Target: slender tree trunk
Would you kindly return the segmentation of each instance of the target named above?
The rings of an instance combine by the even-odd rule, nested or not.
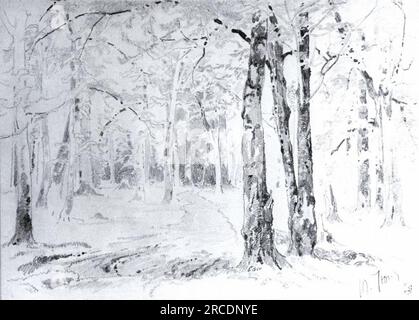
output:
[[[404,217],[403,219],[401,204],[402,190],[400,180],[397,173],[397,162],[395,159],[394,151],[391,149],[391,172],[388,181],[389,186],[388,199],[386,199],[387,205],[385,209],[386,213],[385,219],[383,224],[388,226],[398,222],[401,226],[405,226]]]
[[[216,133],[212,132],[210,132],[211,139],[214,147],[214,154],[213,161],[215,168],[215,189],[217,193],[223,193],[222,182],[222,164],[220,146],[220,137],[219,128],[216,128],[217,132]]]
[[[110,174],[110,182],[111,184],[115,184],[116,183],[115,176],[115,165],[114,158],[115,160],[114,149],[114,142],[112,132],[110,132],[108,140],[109,155],[108,164],[109,162]]]
[[[338,209],[336,199],[333,190],[332,185],[329,185],[330,201],[331,209],[328,214],[327,219],[330,222],[342,222],[338,214]]]
[[[193,186],[192,179],[192,144],[190,140],[188,138],[188,134],[186,134],[185,137],[185,181],[188,181],[191,186]]]
[[[300,14],[300,21],[301,25],[300,30],[299,49],[302,89],[302,100],[298,107],[298,127],[297,131],[298,141],[298,206],[297,213],[291,218],[291,251],[299,255],[312,254],[317,240],[317,227],[315,213],[315,199],[313,189],[313,164],[311,134],[310,115],[310,78],[311,72],[309,63],[310,51],[310,36],[309,29],[308,12],[304,12]]]
[[[174,181],[172,164],[173,152],[174,129],[177,99],[177,94],[179,83],[179,79],[181,71],[182,59],[179,59],[176,64],[173,79],[171,98],[170,104],[167,107],[167,114],[166,133],[164,155],[165,160],[164,165],[164,177],[165,191],[164,195],[163,202],[170,203],[173,197]]]
[[[285,177],[285,182],[289,214],[289,221],[288,219],[290,233],[292,239],[293,231],[293,219],[297,209],[298,191],[294,168],[294,160],[293,151],[289,128],[289,122],[291,111],[287,102],[287,96],[286,81],[284,75],[284,66],[283,49],[277,40],[269,43],[268,54],[269,52],[269,61],[268,65],[270,70],[272,90],[273,100],[274,101],[273,114],[275,118],[276,130],[279,138]]]
[[[375,202],[378,209],[382,211],[384,207],[384,197],[385,192],[384,187],[384,151],[385,153],[384,146],[384,135],[383,110],[382,99],[377,99],[379,100],[377,108],[378,108],[376,119],[378,126],[379,133],[378,138],[378,144],[376,170],[376,177],[377,181],[376,192],[376,197]]]
[[[41,130],[42,134],[42,138],[43,162],[43,169],[42,180],[38,197],[36,204],[36,208],[37,207],[47,208],[48,204],[48,186],[51,179],[50,175],[51,171],[50,162],[50,155],[49,134],[48,123],[48,119],[46,116],[42,118]]]
[[[244,224],[242,230],[245,246],[244,255],[240,266],[249,271],[265,264],[281,268],[286,262],[277,250],[274,244],[273,215],[272,217],[273,201],[271,194],[267,192],[266,177],[265,147],[261,103],[261,98],[264,81],[267,33],[267,20],[260,21],[260,13],[253,15],[254,26],[251,32],[250,52],[247,78],[243,95],[243,109],[242,114],[244,130],[242,141],[244,208]]]
[[[359,83],[360,88],[360,92],[358,112],[359,123],[358,134],[358,165],[359,169],[358,178],[358,209],[370,208],[371,206],[370,174],[369,144],[368,129],[368,109],[367,100],[366,83],[364,79],[361,79]]]
[[[80,112],[80,110],[76,112],[76,121],[78,121],[80,125],[80,132],[79,136],[81,137],[78,142],[78,169],[79,187],[76,192],[77,195],[99,195],[93,187],[95,182],[94,176],[93,155],[91,145],[91,140],[90,119],[91,115],[90,108],[90,104],[86,101],[82,102],[78,100],[78,105],[83,107],[85,112]]]
[[[144,178],[143,182],[144,186],[144,200],[145,200],[147,192],[149,188],[150,182],[150,151],[151,153],[150,146],[150,137],[148,132],[145,133],[144,146],[143,164]]]
[[[177,130],[174,130],[174,143],[172,153],[173,151],[173,159],[174,159],[173,163],[173,167],[174,173],[173,171],[174,181],[174,186],[178,186],[177,187],[181,186],[180,173],[180,149]]]
[[[16,173],[17,171],[16,169],[17,165],[16,161],[17,157],[16,153],[16,137],[12,137],[11,156],[11,161],[10,180],[10,188],[16,187],[17,185],[17,177]]]

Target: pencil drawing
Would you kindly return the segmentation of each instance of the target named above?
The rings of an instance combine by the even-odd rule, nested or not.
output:
[[[0,0],[0,123],[1,299],[236,299],[345,298],[356,299],[417,298],[417,266],[418,219],[416,198],[418,145],[417,72],[419,4],[413,0],[239,0],[85,0]]]

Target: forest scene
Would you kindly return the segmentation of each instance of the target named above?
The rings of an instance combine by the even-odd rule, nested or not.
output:
[[[156,0],[0,0],[0,299],[411,299],[419,297],[418,257],[419,219],[416,197],[419,175],[419,122],[418,99],[419,2],[414,0]]]

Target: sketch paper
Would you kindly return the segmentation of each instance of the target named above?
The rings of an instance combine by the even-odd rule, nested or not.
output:
[[[419,2],[412,0],[258,0],[164,0],[160,1],[138,0],[0,0],[0,185],[1,299],[418,299],[418,265],[419,215],[417,206],[419,123],[418,98]]]

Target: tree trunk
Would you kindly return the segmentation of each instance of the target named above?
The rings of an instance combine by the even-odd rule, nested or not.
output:
[[[16,146],[17,150],[16,157],[17,166],[15,167],[17,178],[17,200],[18,198],[16,213],[16,218],[15,233],[9,244],[14,245],[18,245],[23,243],[30,244],[34,242],[32,231],[32,189],[31,182],[30,159],[30,152],[28,142],[28,134],[27,129],[19,135],[16,140]]]
[[[66,190],[66,195],[64,205],[59,214],[59,219],[70,221],[70,214],[73,208],[75,179],[75,155],[76,157],[75,129],[76,113],[78,113],[80,109],[80,100],[76,96],[77,69],[76,60],[76,41],[72,27],[72,24],[67,13],[68,27],[71,39],[71,50],[73,57],[70,63],[71,74],[70,86],[70,90],[74,100],[69,106],[68,131],[68,143],[67,147],[68,151],[67,159]]]
[[[190,185],[193,186],[192,179],[192,163],[193,165],[192,156],[192,143],[188,138],[188,134],[186,134],[185,137],[185,182]]]
[[[376,193],[376,199],[375,203],[377,208],[382,211],[384,207],[384,148],[384,139],[383,116],[383,106],[380,100],[383,100],[379,98],[378,107],[378,111],[376,117],[377,124],[379,129],[378,142],[379,146],[378,147],[376,169],[376,176],[377,180]]]
[[[401,226],[405,226],[404,218],[403,218],[401,205],[402,193],[402,189],[400,179],[398,175],[397,168],[397,164],[396,157],[393,150],[391,150],[391,174],[389,178],[389,190],[387,203],[389,204],[386,209],[386,213],[385,224],[390,225],[395,222],[400,224]]]
[[[366,83],[364,79],[361,79],[359,83],[360,88],[360,92],[358,112],[359,123],[358,132],[358,165],[359,169],[358,178],[358,209],[370,208],[371,204],[370,177],[370,168],[368,126],[368,111],[366,87]]]
[[[9,243],[10,245],[29,244],[34,243],[32,221],[32,187],[31,156],[31,152],[29,144],[29,123],[28,127],[18,135],[14,137],[14,157],[13,162],[14,166],[13,171],[14,183],[16,187],[17,199],[15,233]],[[22,23],[16,23],[16,27],[14,35],[13,62],[14,62],[13,79],[15,83],[13,88],[15,115],[14,132],[26,124],[20,123],[18,118],[19,110],[24,102],[19,92],[22,86],[21,80],[21,75],[25,73],[26,66],[25,63],[25,32],[26,24]]]
[[[332,185],[329,185],[330,201],[331,209],[328,214],[327,219],[330,222],[342,222],[338,214],[337,202],[336,201],[333,190]]]
[[[85,109],[81,113],[80,110],[76,112],[76,119],[79,123],[79,128],[80,132],[79,136],[81,137],[78,142],[78,169],[79,187],[76,192],[77,195],[99,195],[94,188],[94,176],[93,155],[91,145],[91,130],[90,125],[91,109],[89,101],[82,101],[84,102],[78,101],[78,105]]]
[[[245,246],[244,255],[240,266],[247,270],[252,270],[265,264],[280,268],[284,265],[285,261],[275,247],[274,242],[273,218],[272,214],[273,202],[271,195],[267,190],[264,134],[262,121],[261,100],[262,90],[264,82],[264,74],[266,54],[267,26],[267,20],[261,21],[258,13],[253,16],[254,27],[251,32],[250,52],[247,78],[243,95],[243,109],[242,114],[244,130],[242,141],[244,208],[244,224],[242,230]]]
[[[315,215],[315,199],[313,189],[313,165],[310,118],[310,78],[311,72],[309,63],[310,53],[310,41],[308,19],[308,12],[304,12],[300,14],[300,21],[301,25],[300,29],[299,50],[300,65],[302,88],[302,99],[298,106],[298,126],[297,130],[298,142],[298,204],[297,213],[291,218],[291,251],[299,255],[312,254],[317,240],[317,227]]]
[[[143,189],[144,195],[144,201],[146,198],[147,190],[149,189],[150,179],[150,139],[149,134],[147,131],[145,134],[143,149],[143,185],[144,191]]]
[[[115,174],[115,165],[114,158],[115,160],[114,149],[114,142],[112,133],[111,131],[108,137],[109,158],[108,160],[110,171],[110,182],[111,184],[115,184],[116,183]]]
[[[289,214],[289,229],[292,235],[292,222],[297,208],[298,194],[294,166],[294,160],[293,151],[289,128],[289,122],[291,111],[287,102],[287,96],[286,81],[284,75],[284,66],[283,49],[277,40],[269,43],[268,54],[269,52],[269,61],[268,65],[270,70],[272,90],[273,100],[274,101],[273,114],[275,118],[276,130],[279,138],[285,177],[285,183],[287,195],[287,199]]]
[[[16,149],[16,137],[12,137],[11,156],[11,161],[10,180],[10,188],[16,187],[17,185],[17,177],[16,173],[17,171],[16,169],[17,165],[16,158],[17,160]]]
[[[172,86],[171,99],[170,103],[167,107],[167,114],[166,133],[164,155],[165,160],[164,165],[164,177],[165,191],[164,195],[163,202],[170,203],[172,199],[173,195],[174,184],[172,163],[173,153],[173,145],[175,119],[177,99],[177,94],[179,83],[180,71],[181,73],[182,57],[176,63]]]
[[[174,179],[173,182],[174,186],[178,187],[181,186],[180,171],[180,149],[181,149],[179,145],[178,136],[177,130],[174,130],[174,143],[172,151],[173,155],[173,171],[174,169],[173,175]]]
[[[70,104],[69,119],[69,136],[68,149],[67,166],[67,170],[66,175],[62,186],[64,189],[64,182],[66,182],[66,194],[63,208],[60,212],[58,218],[64,220],[70,220],[70,214],[73,207],[74,197],[75,173],[75,163],[74,159],[75,155],[74,130],[74,109],[77,108],[77,99],[75,99],[75,104]]]
[[[222,183],[223,185],[222,172],[222,159],[221,152],[220,131],[220,117],[219,115],[218,127],[217,125],[216,141],[215,145],[216,153],[215,165],[216,171],[216,191],[219,193],[223,193],[223,188]]]
[[[50,155],[49,134],[48,123],[48,119],[46,116],[42,118],[41,131],[42,137],[43,163],[43,169],[42,180],[38,197],[36,204],[36,208],[37,207],[47,208],[48,204],[48,186],[50,182],[51,177],[50,176],[51,171],[50,164]]]

